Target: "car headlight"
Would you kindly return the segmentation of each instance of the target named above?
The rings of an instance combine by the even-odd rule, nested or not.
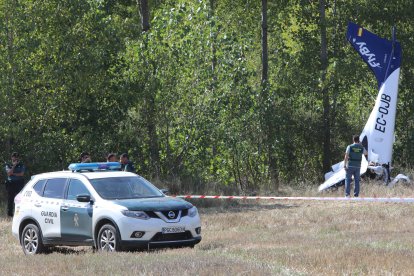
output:
[[[195,217],[198,213],[198,211],[196,207],[194,206],[188,210],[188,216],[193,217]]]
[[[135,211],[125,210],[121,211],[123,215],[124,215],[128,217],[139,219],[143,219],[146,220],[150,218],[145,212],[141,211]]]

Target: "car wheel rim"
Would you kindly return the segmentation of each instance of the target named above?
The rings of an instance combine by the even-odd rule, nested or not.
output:
[[[114,251],[115,249],[116,242],[115,238],[115,235],[111,230],[107,229],[102,232],[100,240],[101,249],[104,251],[109,251],[107,252]]]
[[[39,239],[38,241],[38,236],[35,230],[31,228],[30,228],[25,232],[24,236],[23,243],[25,251],[29,254],[33,254],[36,253],[38,246]]]

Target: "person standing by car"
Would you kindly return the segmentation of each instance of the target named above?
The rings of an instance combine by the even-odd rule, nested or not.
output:
[[[6,190],[8,195],[7,208],[7,216],[12,217],[14,213],[14,199],[17,194],[21,191],[24,186],[24,174],[26,170],[24,164],[20,160],[18,152],[13,152],[11,156],[11,164],[6,164],[5,168],[7,176],[6,185]]]
[[[136,173],[135,167],[134,166],[132,162],[130,161],[127,153],[124,153],[120,155],[121,171],[124,171]]]
[[[359,141],[359,135],[353,135],[353,144],[347,146],[347,147],[344,159],[344,166],[346,171],[345,188],[345,196],[350,198],[350,186],[353,175],[354,177],[355,184],[354,189],[354,196],[357,197],[359,196],[360,185],[360,170],[362,158],[362,155],[367,155],[367,151]]]
[[[107,162],[117,162],[117,155],[114,153],[109,153],[107,157]]]
[[[107,156],[107,162],[118,162],[117,155],[114,153],[109,153]],[[121,171],[121,168],[117,167],[117,168],[110,169],[116,171]]]
[[[91,163],[92,161],[91,162],[91,157],[89,153],[87,152],[82,152],[80,156],[80,162],[83,163]]]

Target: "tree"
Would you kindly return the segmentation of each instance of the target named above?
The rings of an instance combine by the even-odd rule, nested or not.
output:
[[[263,99],[265,103],[268,102],[265,106],[266,111],[264,120],[266,137],[268,156],[269,177],[273,187],[278,191],[277,163],[275,154],[275,145],[272,144],[276,142],[275,136],[276,134],[274,120],[275,109],[274,108],[274,103],[268,101],[269,97],[269,89],[270,89],[268,77],[268,40],[267,5],[267,0],[262,0],[262,5],[261,14],[262,20],[261,24],[262,32],[262,37],[261,41],[262,49],[262,72],[261,83]]]
[[[330,102],[327,81],[328,58],[327,43],[326,27],[325,4],[326,6],[325,0],[319,0],[319,12],[320,22],[321,48],[320,52],[321,74],[321,91],[323,99],[323,163],[323,171],[326,172],[330,170],[331,163],[330,148],[330,131]]]
[[[142,31],[145,32],[149,30],[150,28],[150,13],[149,9],[148,0],[137,0],[139,7],[140,14],[141,18],[141,23]]]

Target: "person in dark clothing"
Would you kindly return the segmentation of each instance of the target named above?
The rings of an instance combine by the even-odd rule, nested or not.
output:
[[[121,170],[124,171],[136,173],[135,167],[134,166],[132,162],[130,161],[127,153],[124,153],[120,155]]]
[[[24,165],[20,160],[18,152],[13,152],[11,156],[11,164],[6,164],[5,168],[7,176],[6,185],[6,190],[8,195],[7,208],[7,216],[12,217],[14,213],[14,199],[17,194],[21,191],[24,186],[24,174],[26,169]]]
[[[118,162],[117,155],[114,153],[109,153],[107,156],[107,162]],[[121,171],[121,168],[117,167],[118,168],[112,168],[109,170],[120,171]]]
[[[107,157],[107,162],[117,162],[117,155],[114,153],[109,153]]]
[[[91,162],[91,157],[89,153],[87,152],[82,152],[80,156],[80,162],[83,163],[91,163],[92,161]]]
[[[359,139],[359,135],[353,135],[353,144],[347,146],[344,159],[344,166],[346,171],[345,188],[345,196],[350,198],[350,186],[353,175],[355,183],[354,190],[354,196],[357,197],[359,196],[360,186],[360,172],[362,157],[362,155],[367,155],[367,151],[360,143]]]

